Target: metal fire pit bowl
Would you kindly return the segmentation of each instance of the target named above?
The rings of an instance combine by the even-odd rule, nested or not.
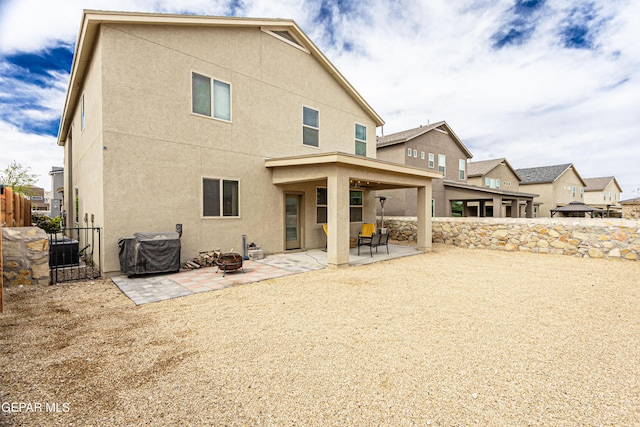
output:
[[[237,253],[222,253],[218,258],[216,262],[218,269],[216,273],[221,270],[223,271],[223,276],[225,278],[226,272],[235,271],[242,269],[244,274],[243,265],[243,259],[241,255]]]

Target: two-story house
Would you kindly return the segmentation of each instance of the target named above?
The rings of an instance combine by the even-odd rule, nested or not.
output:
[[[522,217],[527,216],[526,210],[526,200],[531,196],[538,196],[534,194],[521,193],[519,184],[521,179],[511,164],[504,158],[498,158],[489,160],[473,162],[469,162],[468,167],[468,184],[494,190],[500,190],[510,194],[522,194],[522,199],[515,205],[512,203],[502,203],[500,217]],[[493,216],[494,205],[492,200],[484,203],[484,216]],[[473,203],[468,209],[480,209],[481,203]],[[514,211],[514,206],[517,206],[517,211]],[[533,213],[535,213],[535,200]]]
[[[605,211],[605,215],[609,217],[622,217],[622,206],[620,206],[622,189],[615,177],[609,176],[610,177],[585,178],[584,181],[586,184],[584,198],[584,202],[588,205]]]
[[[574,166],[570,164],[564,164],[538,167],[517,169],[516,172],[521,178],[520,185],[520,189],[526,189],[527,191],[539,194],[539,197],[535,201],[540,203],[536,208],[538,217],[550,217],[554,209],[566,206],[573,202],[584,203],[584,193],[586,184]]]
[[[118,239],[136,232],[170,231],[182,223],[182,260],[186,260],[205,250],[242,251],[242,236],[262,247],[266,253],[327,247],[329,267],[349,265],[349,237],[357,234],[363,222],[375,222],[375,190],[413,187],[418,199],[418,248],[428,250],[431,246],[431,179],[438,175],[427,170],[376,159],[376,128],[385,122],[292,20],[90,11],[83,12],[58,138],[65,151],[65,209],[71,226],[87,214],[103,227],[100,266],[107,273],[119,270]],[[328,224],[328,237],[323,233],[322,224]]]
[[[526,213],[530,217],[533,213],[533,200],[536,195],[501,188],[495,186],[487,187],[469,181],[469,164],[472,154],[446,122],[442,121],[429,125],[419,127],[377,138],[378,158],[432,171],[439,174],[439,179],[433,179],[433,189],[432,212],[433,216],[448,217],[453,215],[464,216],[521,216]],[[385,214],[392,216],[416,216],[416,191],[412,189],[378,192],[387,198],[385,204]],[[493,209],[492,206],[501,206],[501,209]]]

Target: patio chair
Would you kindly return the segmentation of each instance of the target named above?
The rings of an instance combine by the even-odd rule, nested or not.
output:
[[[358,256],[360,253],[360,246],[370,246],[370,255],[373,256],[373,252],[372,250],[375,246],[377,254],[378,250],[378,246],[386,246],[387,250],[387,254],[389,254],[388,239],[389,241],[389,234],[385,233],[384,234],[380,233],[374,233],[369,241],[364,242],[358,246]]]
[[[324,250],[325,252],[327,251],[328,241],[328,228],[327,224],[322,224],[322,227],[326,238],[325,241],[325,246]]]
[[[370,224],[364,223],[366,224],[362,224],[361,230],[358,236],[357,242],[358,250],[358,256],[360,253],[360,246],[370,246],[374,236],[375,236],[375,224]]]

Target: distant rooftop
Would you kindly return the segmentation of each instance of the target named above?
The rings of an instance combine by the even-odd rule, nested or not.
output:
[[[553,182],[568,169],[573,166],[570,162],[569,164],[565,164],[548,166],[529,168],[517,169],[516,172],[521,178],[521,184],[549,183]]]

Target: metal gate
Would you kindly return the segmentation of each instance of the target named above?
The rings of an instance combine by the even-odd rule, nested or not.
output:
[[[101,277],[100,259],[101,237],[101,227],[75,227],[73,228],[64,228],[57,232],[49,234],[49,266],[51,282],[53,284],[67,281],[92,279]]]

